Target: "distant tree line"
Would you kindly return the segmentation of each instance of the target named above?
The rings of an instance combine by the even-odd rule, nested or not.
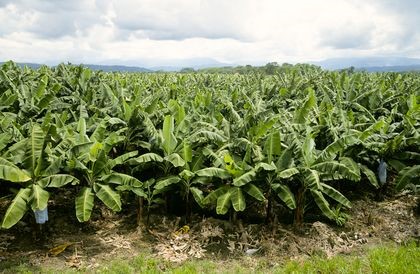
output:
[[[289,72],[295,70],[310,69],[317,70],[322,68],[317,66],[308,64],[298,64],[294,65],[287,63],[280,64],[276,62],[270,62],[263,66],[253,66],[249,65],[230,67],[232,66],[222,67],[217,67],[207,68],[195,70],[189,67],[183,69],[179,72],[184,73],[191,73],[196,72],[200,73],[223,74],[252,74],[257,73],[269,75],[273,75],[282,72]]]

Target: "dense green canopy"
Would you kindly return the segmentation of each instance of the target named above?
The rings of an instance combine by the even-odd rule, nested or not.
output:
[[[118,211],[135,195],[145,200],[148,207],[161,204],[169,195],[181,200],[177,204],[186,208],[186,215],[190,214],[194,203],[206,210],[214,210],[219,214],[247,210],[248,203],[266,205],[268,215],[272,214],[272,201],[276,200],[294,212],[296,223],[302,223],[305,210],[319,211],[328,218],[340,224],[346,221],[342,210],[352,205],[339,189],[341,185],[356,189],[366,184],[379,189],[377,169],[381,160],[387,164],[387,173],[396,175],[396,188],[401,189],[410,184],[418,184],[420,173],[420,74],[372,73],[346,71],[338,72],[325,71],[313,66],[290,66],[271,75],[256,72],[245,74],[170,73],[166,74],[111,73],[95,72],[81,66],[61,65],[54,68],[42,67],[36,70],[21,68],[10,62],[0,68],[0,187],[0,196],[9,195],[9,188],[14,189],[15,196],[3,218],[2,227],[9,228],[21,219],[30,206],[34,211],[45,208],[55,188],[72,188],[75,192],[75,214],[80,222],[89,220],[95,203],[100,201],[113,210]],[[394,183],[388,175],[387,183]]]

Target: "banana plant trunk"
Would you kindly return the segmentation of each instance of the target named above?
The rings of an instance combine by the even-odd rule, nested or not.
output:
[[[303,224],[304,210],[305,201],[304,198],[305,188],[302,186],[300,186],[297,192],[296,199],[296,206],[294,219],[294,223],[296,226],[300,226]]]
[[[238,222],[237,211],[236,211],[232,209],[231,210],[231,220],[234,225],[237,225]]]
[[[35,233],[39,235],[36,236],[37,240],[45,240],[44,226],[45,224],[48,220],[48,207],[44,208],[46,209],[40,210],[34,210],[35,221],[36,223],[36,228]]]
[[[147,210],[146,226],[147,227],[149,227],[150,215],[150,205],[151,207],[150,201],[148,201]]]
[[[191,201],[189,195],[190,197],[190,195],[189,191],[186,197],[186,222],[189,223],[191,222]]]
[[[143,197],[138,197],[138,201],[137,216],[137,224],[138,226],[142,224],[143,220],[143,207],[144,201]]]
[[[270,189],[267,196],[267,205],[266,214],[266,218],[265,222],[268,224],[271,224],[272,222],[273,217],[272,210],[272,204],[271,191],[271,187]]]
[[[164,205],[165,215],[168,215],[169,213],[169,195],[166,193],[164,193],[164,199],[165,203]]]

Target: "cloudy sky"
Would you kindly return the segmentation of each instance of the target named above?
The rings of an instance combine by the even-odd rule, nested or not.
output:
[[[210,59],[233,64],[264,64],[270,61],[285,62],[299,62],[336,57],[363,56],[391,56],[420,57],[420,1],[416,0],[286,0],[80,0],[0,0],[0,60],[54,64],[61,62],[139,65],[152,66],[173,64],[182,59],[190,59],[206,63]]]

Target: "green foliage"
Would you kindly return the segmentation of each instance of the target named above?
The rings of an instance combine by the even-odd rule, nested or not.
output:
[[[6,228],[7,229],[11,227],[15,224],[22,218],[25,213],[27,209],[27,203],[29,199],[30,195],[30,189],[21,189],[17,194],[8,208],[3,218],[2,224],[2,228]]]
[[[304,211],[317,207],[323,215],[341,225],[345,220],[345,209],[352,205],[339,185],[346,184],[355,189],[364,183],[380,188],[376,172],[379,160],[387,164],[388,183],[395,183],[398,190],[411,186],[418,187],[419,170],[420,106],[419,102],[420,78],[417,74],[397,74],[393,73],[371,74],[363,72],[328,72],[314,66],[270,63],[260,68],[244,67],[216,70],[235,73],[219,75],[202,73],[132,74],[95,72],[81,66],[62,65],[36,70],[22,69],[8,62],[0,70],[0,184],[7,182],[15,196],[3,218],[2,227],[9,228],[21,219],[29,208],[35,210],[44,208],[57,187],[78,189],[75,199],[76,216],[80,222],[88,221],[96,202],[100,201],[114,211],[119,211],[136,195],[140,200],[145,199],[148,207],[159,206],[172,195],[180,195],[189,215],[194,202],[205,210],[214,210],[219,214],[227,214],[230,210],[245,211],[251,202],[273,204],[274,199],[285,205],[303,220]]]

